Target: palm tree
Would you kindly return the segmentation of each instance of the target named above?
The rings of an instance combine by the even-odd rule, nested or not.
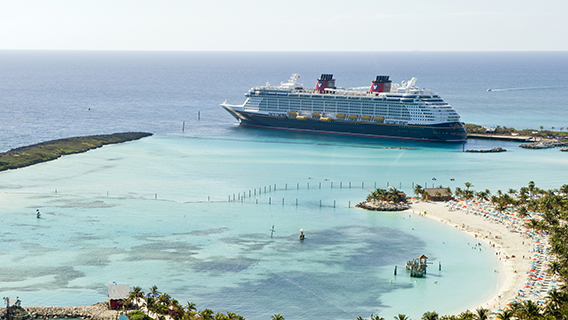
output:
[[[530,320],[535,319],[540,317],[540,308],[536,303],[531,300],[527,300],[522,302],[520,307],[516,313],[517,318],[520,319],[525,320]]]
[[[422,195],[423,191],[423,190],[422,186],[417,184],[414,189],[414,193],[416,196],[421,195]]]
[[[497,312],[496,318],[499,320],[511,320],[513,316],[513,312],[509,309],[504,309],[504,310],[498,313]]]
[[[149,290],[151,291],[149,291],[149,295],[153,296],[154,297],[155,297],[161,294],[161,293],[158,289],[156,285],[152,286]]]
[[[517,209],[518,216],[522,218],[528,216],[528,211],[526,206],[524,204]]]
[[[158,302],[164,305],[169,305],[171,298],[171,296],[170,295],[166,293],[162,293],[158,298]]]
[[[439,316],[436,312],[432,311],[433,312],[428,311],[424,313],[421,318],[423,320],[438,320]]]
[[[567,194],[568,196],[568,184],[565,184],[561,186],[559,190],[562,194],[566,196]]]
[[[199,315],[200,313],[202,319],[207,320],[213,320],[213,316],[214,312],[210,309],[207,308],[199,312]]]
[[[463,195],[463,190],[461,188],[457,187],[456,186],[455,191],[454,193],[457,198],[461,198]]]
[[[397,314],[399,315],[392,317],[396,320],[410,320],[410,318],[404,314]]]
[[[192,302],[187,301],[185,309],[188,312],[194,311],[198,310],[196,308],[196,304]]]
[[[185,314],[184,308],[183,307],[176,299],[172,299],[170,302],[169,307],[170,312],[169,313],[171,317],[175,320],[181,320]]]
[[[557,260],[553,261],[549,264],[547,272],[549,275],[553,275],[557,273],[559,273],[562,268],[562,266]],[[551,293],[550,291],[549,294]]]
[[[274,320],[285,320],[285,318],[280,314],[275,314],[269,319]]]
[[[380,315],[375,315],[371,314],[370,320],[385,320],[385,318],[378,316]]]
[[[532,197],[535,189],[535,183],[534,181],[530,181],[528,184],[528,188],[530,196]]]
[[[140,286],[135,286],[129,294],[129,299],[134,302],[137,310],[139,306],[139,299],[141,299],[143,300],[145,295]]]
[[[469,188],[474,186],[473,184],[469,182],[465,182],[464,184],[466,188],[466,190],[469,190]]]
[[[472,320],[474,319],[474,315],[471,311],[467,310],[458,315],[458,319],[463,320]]]
[[[489,317],[489,310],[481,307],[477,309],[474,315],[474,319],[477,320],[487,320]]]
[[[475,196],[478,200],[487,200],[488,193],[487,195],[487,193],[483,191],[480,191],[476,193]]]

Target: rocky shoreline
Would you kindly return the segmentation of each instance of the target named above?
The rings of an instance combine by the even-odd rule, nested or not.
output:
[[[396,203],[384,201],[365,201],[367,202],[362,202],[356,205],[356,207],[368,210],[375,211],[402,211],[406,210],[410,208],[410,204],[405,202],[403,203]]]
[[[473,149],[463,151],[465,152],[484,153],[489,153],[502,152],[506,152],[507,150],[501,147],[497,147],[490,149],[475,150]]]
[[[115,320],[118,318],[119,312],[114,310],[109,310],[107,302],[102,302],[89,306],[60,307],[52,306],[25,306],[17,308],[15,314],[11,316],[12,319],[21,320],[41,319],[58,318],[79,318],[91,320]],[[6,320],[5,309],[0,310],[0,318]]]
[[[519,145],[519,147],[529,149],[542,149],[559,147],[566,146],[568,145],[568,142],[552,140],[543,140],[545,141],[540,141],[536,142],[523,144]]]

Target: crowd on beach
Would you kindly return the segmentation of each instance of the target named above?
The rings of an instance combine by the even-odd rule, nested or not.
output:
[[[502,211],[498,211],[493,204],[488,201],[482,200],[450,200],[446,204],[450,211],[461,211],[467,214],[472,214],[490,222],[504,225],[510,232],[517,233],[526,240],[522,242],[522,245],[528,245],[527,254],[520,257],[510,256],[505,255],[498,259],[522,259],[531,260],[530,269],[526,270],[526,279],[523,288],[517,289],[517,296],[510,302],[521,302],[527,300],[531,300],[536,301],[539,305],[544,305],[548,291],[559,287],[558,276],[547,272],[550,261],[550,246],[549,235],[542,231],[537,231],[529,229],[527,225],[532,219],[540,220],[540,216],[520,218],[514,208],[509,207]],[[495,243],[490,241],[489,245],[495,248]],[[491,234],[488,234],[486,238],[491,239]],[[496,254],[501,254],[497,250]]]

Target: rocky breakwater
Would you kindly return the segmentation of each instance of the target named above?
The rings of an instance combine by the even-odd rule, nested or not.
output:
[[[62,318],[79,318],[93,320],[116,320],[118,317],[118,312],[114,310],[109,310],[108,303],[104,302],[89,306],[60,307],[48,306],[38,306],[22,307],[29,315],[29,319]]]
[[[529,149],[542,149],[559,147],[566,146],[568,145],[568,142],[559,140],[543,140],[541,141],[519,145],[519,147]]]
[[[472,149],[468,150],[465,150],[465,152],[486,153],[504,152],[508,151],[507,150],[501,147],[494,147],[496,148],[488,149],[476,150]]]
[[[377,211],[402,211],[406,210],[410,208],[410,204],[406,202],[395,203],[388,201],[378,201],[374,200],[372,201],[368,201],[362,202],[356,205],[356,207],[368,210]]]

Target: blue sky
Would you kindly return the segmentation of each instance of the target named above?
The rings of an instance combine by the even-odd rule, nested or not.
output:
[[[266,0],[189,0],[99,0],[95,1],[77,0],[26,0],[16,1],[0,0],[0,49],[97,50],[280,51],[539,51],[568,50],[568,0],[470,0],[408,0],[404,1],[364,0],[327,1],[293,0],[276,1]]]

